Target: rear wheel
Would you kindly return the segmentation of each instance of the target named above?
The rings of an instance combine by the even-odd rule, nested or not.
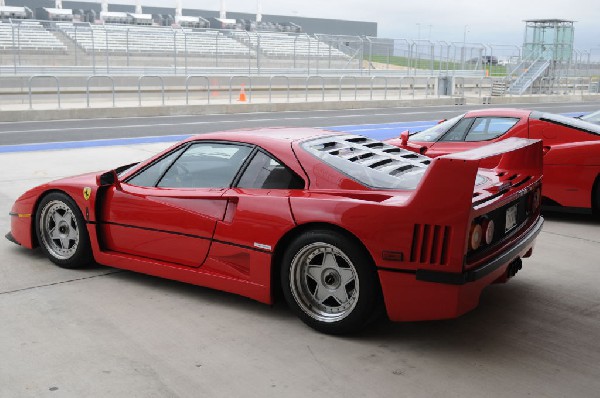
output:
[[[354,332],[362,328],[381,313],[380,287],[374,265],[369,255],[352,240],[341,234],[333,231],[317,230],[302,234],[291,243],[283,258],[281,281],[286,300],[304,322],[313,328],[324,333],[341,334]]]
[[[43,198],[38,207],[35,221],[37,238],[40,246],[50,260],[59,266],[66,268],[77,268],[86,265],[92,261],[92,257],[89,238],[83,217],[78,207],[70,197],[61,193],[51,193]]]

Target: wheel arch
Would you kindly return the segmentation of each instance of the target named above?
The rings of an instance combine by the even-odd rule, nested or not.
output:
[[[337,225],[325,222],[312,222],[304,224],[298,225],[287,232],[280,238],[275,247],[271,261],[271,296],[275,299],[281,296],[281,291],[282,287],[280,282],[281,262],[286,249],[295,238],[308,231],[315,230],[327,230],[336,232],[351,240],[358,245],[364,253],[371,261],[374,266],[375,262],[373,257],[361,240],[351,232]]]

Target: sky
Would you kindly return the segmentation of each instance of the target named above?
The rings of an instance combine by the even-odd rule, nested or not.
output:
[[[465,37],[467,42],[475,43],[517,45],[522,45],[525,25],[523,20],[548,18],[571,20],[575,21],[575,48],[590,51],[595,55],[600,57],[600,2],[596,0],[506,0],[499,1],[461,0],[444,1],[438,0],[376,0],[368,2],[363,0],[262,0],[262,14],[271,14],[367,21],[378,23],[378,37],[441,40],[449,42],[462,42]],[[257,8],[257,0],[226,0],[226,8],[231,11],[255,13]],[[219,11],[220,7],[220,0],[182,0],[184,8],[194,8]],[[164,6],[175,5],[175,0],[142,0],[142,5]],[[135,4],[135,0],[114,0],[123,4]]]

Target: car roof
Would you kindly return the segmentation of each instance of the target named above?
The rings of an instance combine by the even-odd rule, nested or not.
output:
[[[510,117],[527,118],[533,112],[530,110],[511,108],[491,108],[489,109],[484,109],[474,110],[466,112],[465,117],[472,117],[493,116]]]
[[[343,135],[343,133],[324,129],[296,127],[290,128],[279,127],[277,128],[268,128],[244,129],[202,134],[191,137],[185,141],[206,140],[222,140],[240,142],[263,146],[269,146],[269,144],[274,144],[289,143],[297,141],[302,141],[313,138],[335,135]]]

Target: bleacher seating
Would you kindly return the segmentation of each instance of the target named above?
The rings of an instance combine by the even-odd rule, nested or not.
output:
[[[309,52],[311,57],[321,57],[346,58],[346,55],[338,49],[331,47],[328,44],[321,42],[315,38],[305,35],[291,35],[284,33],[266,32],[254,33],[256,32],[232,31],[230,34],[241,42],[251,45],[253,49],[258,50],[258,36],[260,36],[260,50],[264,55],[273,57],[292,56],[295,54],[298,56],[308,56]]]
[[[108,48],[108,52],[117,53],[172,53],[175,45],[178,53],[183,53],[187,50],[188,54],[211,54],[248,56],[249,50],[247,46],[235,40],[216,31],[197,31],[183,28],[176,29],[161,27],[151,27],[112,25],[93,25],[86,24],[78,25],[66,23],[56,23],[57,27],[80,47],[86,51],[104,51]],[[251,55],[255,53],[250,49]]]
[[[21,20],[19,23],[0,23],[0,50],[8,50],[16,48],[22,51],[66,51],[67,47],[51,32],[45,29],[43,25],[36,21]]]

